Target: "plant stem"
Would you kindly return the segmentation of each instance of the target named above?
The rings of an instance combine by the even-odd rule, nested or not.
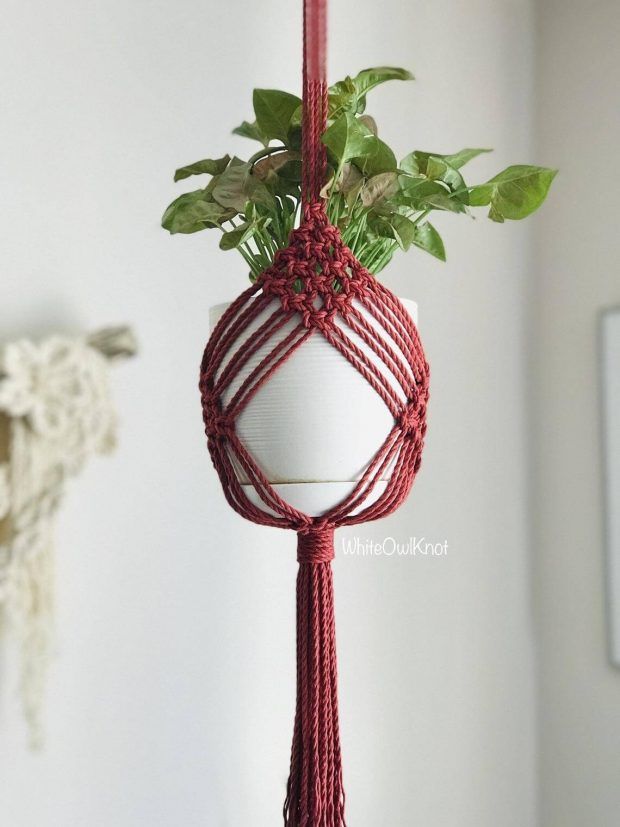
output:
[[[341,160],[335,173],[333,178],[333,182],[329,194],[327,204],[327,211],[329,216],[332,207],[332,201],[335,189],[341,176],[344,165],[344,161]]]
[[[364,210],[359,219],[359,225],[355,237],[352,248],[353,250],[357,249],[361,237],[366,228],[367,220],[367,214]]]
[[[253,238],[259,251],[259,254],[262,255],[264,259],[267,259],[269,256],[267,251],[263,243],[260,232],[255,234]]]
[[[250,267],[251,272],[256,278],[262,270],[262,269],[256,258],[250,249],[246,249],[246,245],[239,245],[237,248],[243,257],[246,262]]]
[[[423,211],[419,216],[414,219],[413,218],[411,219],[413,224],[417,225],[418,223],[429,215],[431,211],[431,209],[426,209],[428,210]]]
[[[395,242],[390,241],[387,239],[383,239],[371,248],[367,260],[362,263],[371,273],[375,274],[381,270],[388,263],[398,246]]]

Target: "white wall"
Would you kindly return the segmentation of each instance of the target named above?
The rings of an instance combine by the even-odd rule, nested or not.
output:
[[[2,299],[0,321],[3,336],[131,320],[139,333],[143,354],[114,375],[122,421],[120,452],[112,459],[95,461],[70,491],[58,531],[58,654],[49,686],[47,748],[40,756],[28,754],[14,696],[3,675],[0,756],[0,811],[6,827],[160,827],[205,825],[271,827],[279,821],[292,726],[294,687],[294,537],[245,524],[227,510],[204,448],[196,383],[210,305],[230,298],[244,286],[244,266],[230,254],[220,253],[207,233],[173,240],[157,227],[162,209],[177,191],[169,181],[176,165],[231,148],[247,153],[245,142],[229,137],[229,129],[249,114],[252,85],[298,87],[300,5],[274,0],[265,3],[67,0],[57,3],[5,0],[0,45],[3,127],[0,137]],[[408,505],[390,521],[359,530],[362,537],[423,535],[449,544],[448,559],[338,559],[335,565],[341,666],[342,723],[350,822],[357,827],[429,825],[436,827],[533,827],[535,822],[533,669],[526,517],[524,338],[529,229],[447,217],[442,225],[451,262],[444,266],[415,253],[396,262],[385,278],[394,290],[417,299],[434,380],[425,466]],[[402,155],[414,147],[450,151],[466,146],[496,146],[496,155],[475,162],[480,180],[510,162],[531,160],[532,17],[530,0],[455,0],[439,3],[332,3],[331,77],[375,63],[405,64],[417,70],[418,83],[377,92],[371,108]]]
[[[544,0],[540,5],[538,58],[540,85],[538,91],[539,151],[541,161],[560,167],[553,200],[537,224],[537,269],[534,302],[534,398],[536,538],[535,548],[538,622],[540,637],[540,707],[542,822],[545,827],[611,827],[620,818],[620,673],[607,664],[605,631],[602,487],[600,431],[599,360],[597,350],[597,312],[603,307],[620,303],[620,241],[615,176],[608,167],[620,141],[620,111],[618,107],[620,7],[614,0],[587,2]]]

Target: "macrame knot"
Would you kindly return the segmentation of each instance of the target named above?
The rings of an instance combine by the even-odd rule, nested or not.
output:
[[[203,398],[203,415],[205,426],[206,437],[223,440],[230,436],[233,432],[235,427],[234,420],[228,417],[222,410],[220,399],[214,399],[210,397]]]
[[[334,545],[334,526],[322,526],[320,527],[311,527],[298,532],[297,558],[300,563],[309,563],[313,564],[328,563],[335,558]]]
[[[326,212],[324,199],[303,204],[303,223],[310,224],[317,224],[323,227],[327,227],[331,226]]]
[[[285,312],[299,312],[304,328],[325,331],[332,330],[336,313],[345,316],[349,313],[353,300],[366,294],[372,276],[357,263],[352,253],[343,243],[338,229],[329,223],[323,209],[313,205],[307,205],[304,215],[304,222],[291,233],[288,247],[277,252],[273,263],[259,278],[258,282],[264,294],[277,296]]]
[[[428,400],[428,389],[425,385],[420,388],[415,388],[407,403],[401,411],[397,421],[404,437],[422,443],[426,430],[426,411]]]
[[[425,408],[416,402],[411,403],[404,407],[399,418],[399,424],[402,432],[405,437],[410,438],[420,434],[421,428],[421,424],[424,420]]]
[[[321,330],[328,330],[331,326],[331,322],[335,314],[335,309],[327,310],[323,307],[309,309],[307,307],[302,310],[302,321],[304,326],[308,329],[315,328]]]

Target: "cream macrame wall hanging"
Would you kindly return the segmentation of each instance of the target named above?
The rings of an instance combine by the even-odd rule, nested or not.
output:
[[[109,364],[136,354],[136,344],[132,331],[128,327],[105,328],[87,336],[53,335],[39,342],[23,339],[0,345],[0,625],[4,635],[10,633],[17,643],[20,659],[20,687],[24,713],[29,725],[32,741],[35,746],[41,739],[40,712],[45,678],[50,651],[52,624],[52,538],[54,521],[68,478],[77,474],[91,455],[108,453],[115,447],[116,417],[109,386]]]

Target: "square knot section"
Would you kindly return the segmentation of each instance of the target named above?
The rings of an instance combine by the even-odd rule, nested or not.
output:
[[[312,220],[303,224],[291,233],[289,246],[276,254],[273,264],[258,279],[264,293],[278,297],[284,310],[298,312],[306,328],[327,329],[332,326],[335,314],[346,316],[354,299],[365,295],[371,276],[343,243],[337,228],[324,221]]]

